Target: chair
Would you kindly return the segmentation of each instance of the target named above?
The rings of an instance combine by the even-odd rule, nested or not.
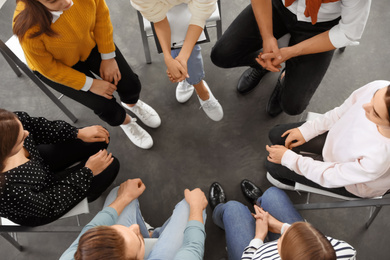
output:
[[[376,217],[383,206],[390,205],[390,197],[385,195],[383,196],[367,199],[363,199],[344,196],[320,189],[312,187],[296,182],[295,186],[291,186],[287,185],[281,183],[275,179],[267,172],[267,178],[273,185],[282,189],[297,191],[298,193],[303,192],[307,193],[306,204],[295,204],[294,207],[298,210],[330,209],[335,208],[344,208],[367,207],[371,207],[368,221],[365,223],[365,227],[368,229]],[[324,196],[340,199],[343,201],[314,203],[310,203],[310,197],[311,193],[318,194]],[[306,120],[312,120],[317,117],[321,115],[321,114],[310,112],[309,111]]]
[[[24,53],[20,45],[18,38],[14,35],[5,43],[0,39],[0,51],[6,60],[18,77],[22,75],[19,69],[20,68],[38,87],[57,105],[74,123],[78,120],[59,99],[64,95],[62,95],[58,98],[54,95],[42,81],[28,68]]]
[[[66,214],[59,219],[61,219],[70,217],[75,216],[77,220],[77,226],[57,226],[47,225],[35,227],[29,227],[21,226],[5,218],[1,218],[0,229],[0,235],[4,238],[16,248],[20,251],[24,249],[18,242],[16,233],[22,232],[26,232],[28,233],[32,232],[49,233],[72,233],[76,232],[77,233],[81,232],[83,227],[80,226],[79,215],[89,213],[89,210],[87,198],[83,200]]]
[[[151,23],[143,17],[141,13],[138,10],[137,12],[142,40],[143,44],[146,62],[147,64],[151,64],[152,63],[149,45],[148,41],[148,37],[150,37],[154,36]],[[218,0],[217,3],[217,7],[213,14],[210,17],[206,22],[206,28],[216,27],[217,33],[217,39],[219,39],[222,35],[221,9],[221,5],[220,0]]]

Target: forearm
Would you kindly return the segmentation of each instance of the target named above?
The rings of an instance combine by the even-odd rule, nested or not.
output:
[[[165,17],[162,21],[155,23],[154,24],[155,30],[164,55],[164,59],[171,58],[172,58],[171,53],[171,31],[169,23],[167,18]]]
[[[198,207],[190,206],[190,212],[188,221],[194,220],[198,221],[202,223],[204,223],[203,220],[203,209]]]
[[[273,35],[272,13],[272,1],[270,0],[251,0],[252,7],[261,35],[263,39],[264,40],[271,37],[275,37]]]
[[[126,206],[131,203],[134,199],[135,198],[128,198],[118,197],[108,206],[116,210],[117,214],[120,215]]]
[[[329,31],[327,31],[322,33],[308,39],[290,47],[287,47],[290,49],[290,53],[289,58],[303,55],[319,53],[334,50],[335,48],[332,44],[329,37]]]
[[[196,43],[200,36],[203,30],[204,29],[196,25],[190,24],[188,28],[184,43],[182,48],[179,54],[179,56],[184,58],[187,60],[188,60]]]

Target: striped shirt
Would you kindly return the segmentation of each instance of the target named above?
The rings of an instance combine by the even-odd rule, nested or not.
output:
[[[268,243],[264,243],[259,239],[253,239],[250,243],[245,249],[242,255],[241,259],[244,260],[282,260],[278,252],[277,245],[277,240]],[[346,242],[329,237],[327,238],[330,242],[335,250],[337,259],[350,260],[354,260],[356,256],[356,250],[350,245]]]

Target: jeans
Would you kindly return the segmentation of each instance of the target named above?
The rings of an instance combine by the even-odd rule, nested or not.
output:
[[[301,114],[304,111],[324,76],[332,59],[334,50],[325,52],[300,56],[292,58],[286,61],[286,73],[284,83],[279,98],[279,102],[284,112],[291,115]],[[214,46],[211,53],[211,59],[215,65],[224,68],[229,68],[243,66],[249,66],[259,70],[264,69],[256,62],[255,58],[259,55],[263,42],[251,5],[248,5],[238,16],[224,33]],[[278,39],[287,34],[291,35],[289,46],[294,45],[330,29],[338,23],[339,19],[326,22],[319,22],[314,25],[310,23],[297,21],[297,16],[285,8],[281,0],[272,0],[272,13],[273,33],[275,38]]]
[[[176,254],[182,246],[184,236],[184,232],[187,225],[190,211],[188,203],[184,199],[176,205],[171,217],[162,225],[164,226],[155,229],[152,236],[154,238],[158,238],[157,242],[148,256],[145,255],[145,259],[151,260],[154,259],[173,259]],[[133,224],[139,224],[141,233],[145,239],[149,238],[149,234],[140,210],[138,200],[135,200],[128,205],[127,205],[121,214],[118,218],[117,224],[126,226],[130,226]],[[105,207],[111,204],[116,198],[119,187],[115,187],[109,194],[106,199],[104,206]],[[203,210],[203,215],[204,223],[206,220],[206,212]]]
[[[72,88],[52,81],[36,71],[34,73],[46,84],[57,91],[93,110],[96,115],[112,126],[116,126],[120,125],[124,122],[126,115],[125,109],[116,101],[114,96],[111,100],[88,91],[77,90]],[[121,79],[116,87],[121,100],[122,101],[127,104],[134,104],[138,101],[141,88],[141,84],[136,74],[132,70],[118,48],[116,47],[116,59],[121,75]],[[72,67],[74,69],[85,74],[92,78],[96,78],[91,72],[99,76],[100,72],[101,56],[96,45],[85,62],[80,61]]]
[[[213,220],[216,225],[225,230],[226,234],[226,241],[229,259],[232,260],[240,259],[245,248],[249,245],[250,241],[254,238],[256,226],[255,221],[248,208],[241,203],[236,201],[228,201],[230,202],[218,204],[213,213]],[[302,217],[295,209],[292,203],[285,192],[275,187],[271,187],[258,199],[256,204],[282,222],[291,224],[298,221],[305,221]],[[281,235],[268,232],[268,240],[271,241],[278,239]]]
[[[189,76],[190,77],[185,80],[191,85],[195,85],[201,82],[201,81],[205,76],[201,51],[201,47],[199,45],[195,45],[189,58],[187,64],[187,68]],[[177,49],[172,49],[171,52],[172,57],[175,58],[180,54],[181,48]]]
[[[279,164],[275,164],[266,160],[265,163],[265,167],[272,177],[287,185],[295,185],[295,181],[296,182],[316,188],[328,191],[345,196],[358,198],[357,196],[347,191],[345,187],[335,188],[327,188],[320,185],[310,180],[305,177],[294,172],[290,170],[286,167]],[[316,137],[302,145],[293,149],[294,151],[298,153],[302,151],[311,153],[315,155],[315,159],[322,160],[322,150],[326,140],[327,132],[323,134]],[[272,128],[269,133],[269,138],[272,144],[279,145],[284,145],[286,137],[282,138],[281,135],[286,131],[290,129],[298,127],[305,122],[299,122],[297,123],[293,123],[278,125]]]
[[[102,149],[107,149],[108,144],[104,142],[86,143],[79,139],[74,139],[62,143],[52,144],[41,144],[36,147],[44,161],[54,173],[55,178],[60,179],[84,167],[86,162],[90,156],[94,155]],[[104,170],[99,174],[93,177],[90,187],[87,193],[88,202],[91,202],[98,198],[114,181],[119,171],[120,165],[118,160],[114,157],[114,161]],[[77,165],[71,166],[76,163]]]

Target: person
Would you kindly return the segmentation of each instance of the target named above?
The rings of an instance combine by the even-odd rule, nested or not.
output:
[[[269,136],[273,146],[265,146],[269,154],[266,161],[267,169],[273,179],[288,185],[293,185],[297,182],[336,193],[344,196],[370,198],[384,195],[390,188],[390,163],[388,159],[390,155],[390,121],[389,117],[390,105],[390,82],[378,80],[367,84],[352,93],[341,106],[329,111],[322,116],[312,121],[279,125],[270,130]],[[307,153],[322,155],[322,158],[311,158]]]
[[[36,226],[49,223],[64,215],[86,197],[90,203],[98,198],[115,179],[119,170],[119,161],[106,151],[109,141],[109,132],[101,126],[96,125],[78,129],[61,120],[50,121],[42,117],[32,117],[24,112],[17,112],[13,113],[0,108],[0,215],[18,224],[26,226]]]
[[[213,183],[210,188],[210,192],[209,203],[213,210],[213,221],[219,227],[225,230],[225,234],[228,254],[229,259],[233,260],[242,259],[254,259],[263,260],[268,259],[299,260],[324,259],[328,260],[335,259],[355,259],[356,250],[347,243],[324,235],[317,229],[305,221],[295,208],[285,192],[275,187],[268,188],[263,194],[260,188],[250,181],[245,179],[241,183],[241,188],[246,199],[254,206],[255,214],[251,213],[248,208],[241,203],[236,201],[226,201],[226,195],[221,185],[217,182]],[[265,241],[268,236],[268,242]]]
[[[103,210],[98,213],[90,223],[86,225],[78,237],[62,255],[60,260],[74,259],[79,260],[98,259],[172,259],[203,260],[205,235],[204,225],[206,218],[205,209],[207,205],[207,200],[204,194],[200,189],[184,190],[185,199],[177,204],[170,219],[160,228],[155,228],[151,236],[139,208],[138,197],[145,191],[145,185],[139,178],[126,181],[116,188],[112,190],[106,199]]]
[[[131,141],[137,146],[144,149],[152,148],[153,142],[152,137],[140,126],[136,123],[137,119],[131,117],[126,113],[125,109],[130,111],[140,119],[147,127],[156,128],[161,124],[161,119],[154,109],[139,99],[141,86],[138,76],[134,73],[113,41],[113,29],[110,19],[109,11],[105,1],[91,0],[59,0],[55,1],[39,0],[18,0],[14,16],[13,33],[18,36],[29,67],[47,85],[91,109],[104,121],[113,126],[120,126]],[[113,95],[116,90],[119,95],[122,105],[117,103]],[[101,79],[96,78],[92,73],[100,77]]]
[[[297,115],[304,111],[324,76],[332,59],[334,49],[357,44],[363,33],[369,15],[371,0],[326,0],[316,1],[294,0],[251,0],[251,4],[246,7],[232,23],[212,49],[211,59],[215,65],[224,68],[250,66],[240,77],[237,88],[238,92],[243,94],[251,91],[257,86],[266,73],[280,71],[282,62],[285,62],[285,71],[281,72],[277,83],[271,95],[266,108],[267,113],[274,118],[283,111],[290,115]],[[291,35],[288,46],[280,49],[276,40],[287,34]]]
[[[208,117],[215,121],[220,121],[223,117],[223,111],[222,107],[218,101],[213,95],[207,83],[203,80],[205,76],[201,51],[201,47],[196,43],[200,36],[206,23],[206,19],[214,12],[217,0],[208,0],[204,1],[196,0],[154,0],[150,1],[140,0],[130,0],[132,6],[140,12],[148,20],[154,24],[155,31],[162,49],[169,79],[173,82],[179,82],[176,89],[176,98],[178,102],[183,103],[189,100],[195,88],[201,106]],[[188,9],[191,14],[191,17],[182,47],[171,49],[171,28],[167,16],[167,12],[173,7],[183,3],[188,4]]]

